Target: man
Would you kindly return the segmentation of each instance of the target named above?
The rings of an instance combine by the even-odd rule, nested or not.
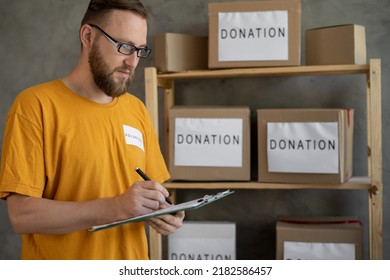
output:
[[[95,225],[104,224],[152,212],[161,208],[170,207],[164,202],[169,192],[157,182],[163,182],[169,177],[150,118],[142,101],[126,92],[139,60],[149,55],[150,51],[146,45],[147,31],[146,12],[139,0],[92,0],[82,21],[80,35],[82,49],[79,61],[74,70],[65,78],[32,87],[20,93],[10,110],[7,120],[3,145],[0,181],[0,197],[7,200],[10,221],[15,231],[23,235],[21,259],[148,259],[147,241],[143,223],[131,223],[93,233],[87,230]],[[167,215],[148,220],[148,224],[161,234],[170,234],[182,225],[184,213],[180,212],[175,215]],[[143,181],[135,171],[137,165],[155,181]]]

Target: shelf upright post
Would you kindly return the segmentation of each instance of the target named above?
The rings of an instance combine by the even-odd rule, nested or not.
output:
[[[158,92],[158,87],[162,87],[165,88],[164,101],[164,113],[165,159],[168,166],[169,150],[168,140],[169,138],[169,123],[168,114],[169,110],[174,104],[174,83],[170,80],[167,81],[158,79],[157,70],[155,67],[145,67],[145,104],[151,117],[151,119],[158,138],[159,136],[159,112],[158,107],[159,103]],[[153,260],[162,260],[162,236],[149,227],[149,257]],[[170,190],[171,196],[174,202],[175,194],[174,190]]]
[[[381,114],[381,63],[380,59],[371,59],[369,63],[369,72],[367,76],[367,128],[368,160],[368,174],[371,179],[371,189],[368,197],[369,201],[369,227],[370,249],[370,260],[383,259],[382,228],[382,199],[383,193],[382,170],[382,137]]]
[[[145,104],[148,110],[151,117],[152,122],[158,136],[159,127],[158,104],[158,93],[157,76],[157,72],[156,68],[152,67],[146,67],[145,70]]]
[[[157,72],[156,68],[152,67],[146,67],[145,70],[145,104],[151,117],[152,122],[158,136],[159,125],[158,110],[158,95],[157,76]],[[162,260],[162,236],[150,227],[149,226],[149,256],[151,260]]]
[[[164,96],[164,132],[165,139],[164,137],[165,143],[165,159],[168,166],[169,166],[169,155],[170,151],[169,144],[169,137],[170,133],[169,122],[169,111],[172,106],[174,106],[175,102],[174,83],[171,79],[169,81],[165,83]]]

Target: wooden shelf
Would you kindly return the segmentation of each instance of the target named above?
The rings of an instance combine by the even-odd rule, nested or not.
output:
[[[168,115],[169,109],[175,105],[175,81],[201,79],[219,79],[269,77],[305,76],[326,75],[347,75],[361,74],[365,75],[367,98],[366,97],[367,119],[367,153],[368,177],[359,177],[351,178],[346,184],[297,184],[249,182],[167,182],[163,185],[171,190],[180,189],[241,189],[288,190],[307,189],[318,190],[322,189],[331,190],[366,190],[368,195],[369,243],[370,259],[383,259],[382,236],[382,226],[383,222],[382,211],[383,184],[382,179],[382,139],[381,116],[381,59],[371,59],[369,64],[359,65],[336,65],[314,66],[277,67],[261,68],[249,68],[193,71],[170,73],[157,73],[157,69],[153,67],[145,68],[145,83],[146,105],[149,111],[155,128],[158,135],[159,127],[159,110],[158,87],[163,88],[164,100],[164,132],[165,142],[168,143],[169,130]],[[150,237],[151,259],[160,259],[162,255],[161,242],[161,237],[152,231]],[[166,154],[169,148],[166,144]]]
[[[272,189],[276,190],[309,189],[317,189],[340,190],[370,190],[371,186],[371,181],[369,177],[353,177],[347,182],[343,184],[305,184],[277,183],[247,182],[203,182],[171,181],[164,183],[164,186],[169,189]]]

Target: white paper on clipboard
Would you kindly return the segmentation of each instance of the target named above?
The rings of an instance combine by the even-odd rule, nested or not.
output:
[[[146,220],[155,217],[163,215],[175,213],[181,211],[187,211],[197,209],[214,202],[223,198],[235,192],[227,189],[226,191],[221,192],[211,195],[206,195],[197,199],[186,202],[181,203],[164,209],[159,210],[149,214],[138,216],[133,218],[102,225],[97,226],[93,226],[89,231],[94,232],[100,230],[106,229],[128,223],[134,222],[138,222]]]

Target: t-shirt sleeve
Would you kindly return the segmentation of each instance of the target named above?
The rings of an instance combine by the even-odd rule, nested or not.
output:
[[[45,186],[45,178],[43,148],[43,134],[41,129],[31,121],[15,112],[12,112],[7,118],[2,149],[2,155],[0,181],[0,198],[5,198],[11,193],[17,193],[34,197],[41,197]]]

